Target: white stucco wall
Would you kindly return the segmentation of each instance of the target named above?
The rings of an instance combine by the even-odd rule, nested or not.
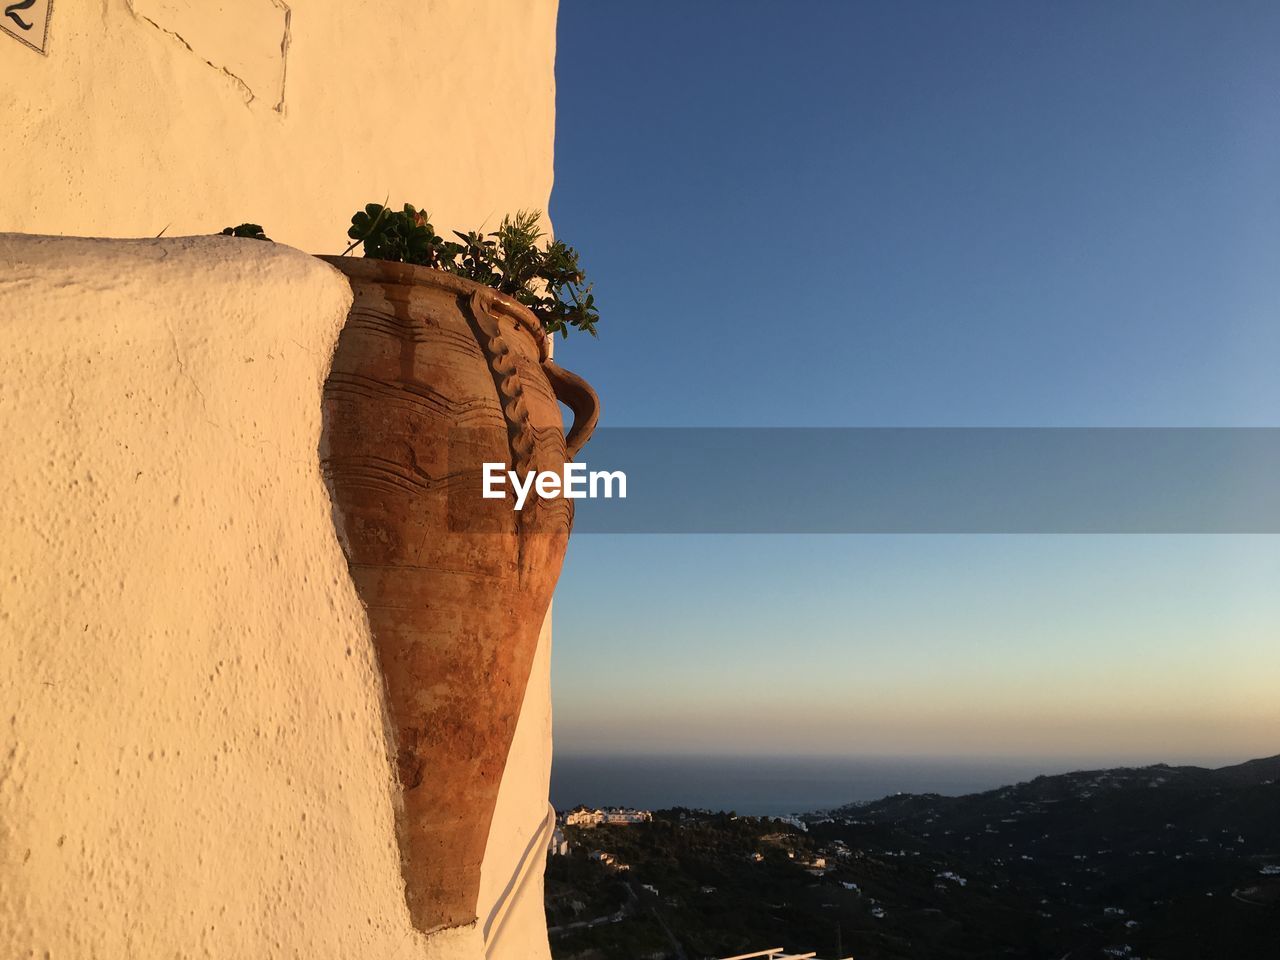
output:
[[[346,293],[333,271],[290,250],[234,241],[160,240],[116,245],[7,239],[0,248],[0,320],[10,341],[0,363],[1,504],[0,649],[6,733],[0,754],[0,955],[288,957],[478,956],[496,902],[504,919],[489,960],[547,957],[539,870],[510,897],[510,881],[545,813],[550,749],[548,621],[485,854],[478,928],[423,942],[408,924],[399,880],[372,650],[336,547],[315,459],[318,393]],[[226,0],[57,0],[44,58],[1,35],[0,231],[111,237],[181,237],[252,219],[279,241],[316,253],[341,250],[351,212],[368,201],[414,202],[432,211],[438,229],[473,227],[517,208],[546,208],[552,183],[555,0]]]
[[[547,612],[511,751],[503,777],[481,876],[479,917],[489,960],[535,960],[549,957],[544,900],[545,860],[550,831],[548,798],[552,747],[552,709],[550,691],[552,635],[552,612]]]
[[[351,293],[339,273],[295,250],[247,241],[202,238],[132,242],[2,237],[0,321],[7,347],[0,355],[0,544],[0,704],[4,705],[0,782],[0,956],[93,958],[423,956],[429,951],[409,924],[393,831],[392,778],[382,723],[380,684],[365,617],[337,542],[317,461],[321,384]],[[435,941],[439,957],[478,956],[478,931]]]
[[[367,202],[414,202],[434,214],[437,227],[468,228],[519,208],[546,208],[553,181],[555,0],[221,0],[55,0],[45,57],[0,35],[0,116],[5,177],[0,187],[0,231],[123,237],[206,233],[246,220],[262,223],[273,238],[314,253],[340,252],[352,212]]]

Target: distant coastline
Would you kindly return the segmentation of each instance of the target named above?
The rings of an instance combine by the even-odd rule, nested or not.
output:
[[[554,758],[551,779],[551,803],[560,811],[581,804],[592,807],[625,806],[658,809],[680,806],[737,812],[744,815],[775,816],[834,808],[853,802],[875,800],[898,793],[935,793],[951,796],[975,793],[1045,775],[1122,765],[1123,761],[1104,758],[1009,758],[973,759],[852,757],[649,756],[558,753]],[[1158,763],[1161,758],[1130,760],[1134,764]],[[1209,760],[1200,763],[1214,767],[1231,760]]]

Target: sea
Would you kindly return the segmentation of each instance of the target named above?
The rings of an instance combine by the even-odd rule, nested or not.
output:
[[[935,793],[952,796],[978,792],[1032,779],[1036,776],[1118,764],[1043,758],[975,760],[865,757],[769,757],[592,755],[556,754],[551,773],[551,803],[560,811],[582,804],[590,807],[621,806],[656,809],[684,806],[756,816],[776,816],[824,810],[859,801],[868,801],[899,793]]]

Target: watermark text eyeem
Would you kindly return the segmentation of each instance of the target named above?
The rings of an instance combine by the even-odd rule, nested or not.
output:
[[[507,470],[504,462],[484,462],[483,467],[483,482],[482,495],[484,499],[505,499],[507,494],[503,487],[509,482],[515,497],[514,510],[522,510],[532,490],[542,499],[564,498],[571,499],[626,498],[627,477],[623,471],[588,471],[586,463],[565,463],[563,472],[549,471],[528,471],[522,479],[517,471]]]

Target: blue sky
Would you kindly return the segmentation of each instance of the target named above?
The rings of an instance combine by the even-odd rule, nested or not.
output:
[[[1280,7],[1266,3],[1200,4],[604,3],[562,0],[558,41],[556,179],[551,211],[558,235],[581,249],[603,310],[600,341],[563,344],[558,358],[598,386],[609,426],[1272,426],[1280,423],[1280,121]],[[678,537],[590,535],[574,539],[557,598],[554,674],[558,750],[622,751],[997,754],[1219,760],[1280,751],[1279,546],[1275,537]]]

